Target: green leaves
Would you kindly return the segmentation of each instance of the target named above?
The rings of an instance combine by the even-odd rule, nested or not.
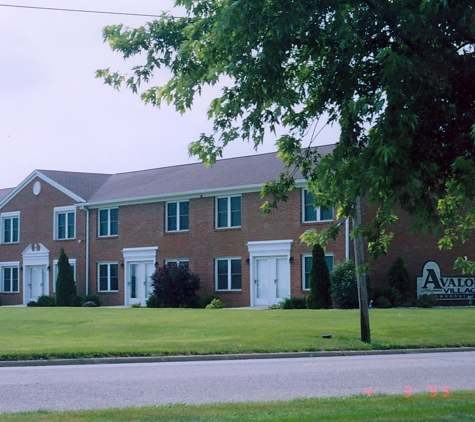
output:
[[[264,186],[263,196],[269,197],[263,208],[267,213],[286,198],[286,190],[294,187],[293,178],[299,169],[320,204],[338,205],[339,218],[352,218],[356,198],[363,197],[383,213],[362,229],[372,254],[377,256],[386,252],[391,239],[389,210],[398,207],[415,217],[414,228],[432,230],[440,225],[458,233],[447,232],[444,247],[470,236],[469,226],[475,219],[462,213],[467,230],[459,232],[450,225],[456,217],[449,202],[451,183],[457,179],[455,199],[458,204],[462,197],[472,202],[475,197],[475,176],[472,165],[475,153],[475,9],[472,1],[422,0],[336,2],[332,0],[265,0],[177,0],[177,5],[185,6],[186,16],[178,19],[168,14],[137,29],[128,29],[120,25],[103,28],[104,40],[125,58],[141,54],[143,64],[132,69],[132,76],[101,69],[96,75],[117,90],[123,85],[135,92],[141,91],[142,100],[158,107],[164,100],[182,114],[192,107],[194,98],[206,87],[219,83],[223,89],[210,103],[206,117],[214,121],[212,133],[201,134],[188,150],[211,166],[229,142],[239,139],[251,141],[256,149],[270,135],[273,141],[277,133],[283,133],[275,142],[288,171],[279,181]],[[321,158],[313,149],[300,148],[307,143],[312,125],[324,114],[341,126],[340,140],[331,154]],[[151,86],[157,70],[165,67],[172,74],[163,86]]]

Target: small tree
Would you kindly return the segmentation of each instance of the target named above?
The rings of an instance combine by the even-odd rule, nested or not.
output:
[[[58,260],[58,272],[56,282],[56,297],[55,295],[56,306],[75,306],[77,298],[76,284],[75,282],[72,268],[69,263],[69,260],[63,248],[61,248]]]
[[[198,275],[192,273],[187,266],[171,263],[158,268],[156,272],[152,275],[152,287],[153,291],[152,298],[147,302],[147,306],[152,307],[174,308],[183,307],[192,307],[199,301],[196,292],[200,286],[200,279]]]
[[[398,307],[401,303],[410,300],[412,296],[410,288],[410,277],[402,258],[398,257],[393,263],[390,268],[388,274],[389,285],[394,288],[400,293],[402,302],[397,304]]]
[[[312,251],[312,263],[310,271],[310,290],[307,302],[308,309],[328,309],[332,307],[331,290],[330,276],[328,267],[325,258],[324,250],[319,244],[315,244]]]

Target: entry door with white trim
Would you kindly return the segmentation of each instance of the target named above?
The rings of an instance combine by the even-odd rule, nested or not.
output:
[[[150,289],[151,277],[154,271],[154,262],[128,262],[127,274],[128,274],[127,286],[128,304],[140,303],[142,306],[146,306],[146,301],[151,293]]]
[[[26,292],[28,292],[27,300],[37,300],[41,296],[45,294],[46,270],[46,266],[38,265],[26,267],[27,276],[26,285]]]
[[[277,303],[285,298],[290,296],[290,265],[287,257],[260,257],[254,259],[254,279],[254,305],[259,306],[268,306]]]

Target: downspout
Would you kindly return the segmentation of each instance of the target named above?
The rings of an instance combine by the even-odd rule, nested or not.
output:
[[[349,260],[350,258],[350,221],[348,217],[346,220],[345,226],[346,248],[346,260]]]
[[[86,212],[86,234],[85,239],[86,243],[85,260],[85,270],[86,274],[85,275],[86,288],[85,292],[87,296],[89,293],[89,209],[85,206],[80,207]]]

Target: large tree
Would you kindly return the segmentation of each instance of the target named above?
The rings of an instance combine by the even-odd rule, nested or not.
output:
[[[165,12],[161,18],[136,29],[129,29],[119,25],[103,28],[104,39],[125,58],[142,53],[143,64],[134,67],[129,76],[103,69],[96,74],[117,89],[123,84],[136,92],[142,89],[143,101],[159,106],[162,102],[172,103],[179,112],[185,112],[206,86],[220,84],[220,93],[209,105],[208,116],[213,122],[213,133],[203,135],[189,146],[191,153],[212,164],[229,142],[238,139],[250,140],[257,148],[267,134],[277,137],[277,149],[289,169],[280,179],[265,185],[263,195],[269,197],[263,208],[268,211],[286,197],[286,192],[294,187],[293,174],[298,167],[314,192],[317,205],[339,204],[339,217],[355,218],[358,199],[363,197],[378,207],[373,222],[355,225],[354,236],[366,236],[372,257],[385,253],[392,235],[387,228],[396,218],[393,211],[397,205],[416,218],[415,229],[443,228],[448,230],[440,245],[449,247],[460,238],[465,241],[475,229],[475,209],[462,207],[475,198],[475,8],[471,0],[176,0],[176,5],[184,7],[184,16],[177,17]],[[339,123],[342,134],[332,154],[320,157],[317,148],[302,148],[304,138],[313,132],[321,116],[328,116],[327,124]],[[311,231],[303,237],[309,242],[321,243],[338,232],[340,226],[336,225],[322,234]],[[152,77],[159,68],[167,68],[172,74],[164,86],[153,86]]]

